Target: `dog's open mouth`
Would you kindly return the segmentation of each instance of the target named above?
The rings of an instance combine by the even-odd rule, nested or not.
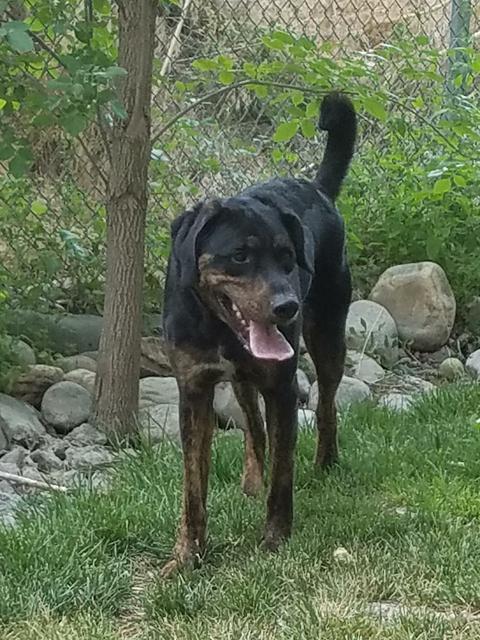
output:
[[[263,323],[246,318],[238,307],[227,295],[222,293],[218,296],[218,300],[228,320],[228,324],[233,330],[246,350],[255,357],[261,359],[281,361],[291,358],[294,354],[293,348],[274,323]]]

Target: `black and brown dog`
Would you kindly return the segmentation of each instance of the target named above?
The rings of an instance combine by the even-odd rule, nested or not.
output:
[[[316,368],[319,388],[317,415],[318,439],[315,463],[320,467],[330,466],[337,458],[335,394],[343,372],[345,352],[345,322],[351,295],[350,275],[345,253],[344,224],[334,204],[352,157],[356,133],[356,115],[350,100],[339,94],[329,94],[322,103],[319,126],[329,133],[325,153],[314,180],[279,178],[252,187],[234,197],[201,201],[172,223],[172,252],[168,267],[164,312],[164,332],[170,360],[180,391],[180,422],[184,464],[183,514],[173,560],[164,568],[164,575],[195,560],[203,552],[206,535],[206,506],[211,443],[214,426],[213,399],[215,383],[230,379],[249,426],[245,433],[245,456],[242,486],[246,494],[255,495],[263,486],[266,437],[257,392],[264,396],[270,460],[270,479],[264,545],[274,550],[291,532],[293,512],[293,474],[297,421],[296,369],[301,330]]]

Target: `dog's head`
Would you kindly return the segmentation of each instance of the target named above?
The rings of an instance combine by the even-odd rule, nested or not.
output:
[[[180,286],[196,289],[203,302],[231,329],[243,345],[254,357],[272,360],[286,360],[294,354],[292,348],[278,328],[296,320],[302,299],[307,295],[313,271],[313,237],[293,211],[269,206],[249,197],[234,198],[201,202],[175,220],[172,225],[173,255],[180,277]]]

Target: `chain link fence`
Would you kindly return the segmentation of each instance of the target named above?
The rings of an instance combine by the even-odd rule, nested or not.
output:
[[[359,64],[374,68],[384,87],[398,99],[422,90],[414,73],[407,73],[409,53],[401,43],[409,42],[413,52],[427,43],[442,55],[444,71],[448,75],[447,47],[478,43],[480,9],[465,0],[298,0],[183,0],[183,4],[160,3],[154,69],[153,116],[153,140],[147,237],[145,308],[150,311],[159,309],[165,260],[168,250],[168,223],[180,210],[205,193],[228,194],[279,171],[310,174],[313,162],[322,154],[318,139],[297,135],[284,146],[281,157],[272,148],[272,137],[281,114],[292,113],[291,96],[287,99],[279,88],[256,93],[241,86],[216,93],[218,79],[190,88],[200,74],[198,61],[223,57],[228,75],[230,67],[271,61],[272,49],[265,46],[265,39],[271,31],[306,37],[320,49],[325,61],[350,61],[352,75]],[[104,281],[105,187],[107,159],[104,142],[107,133],[95,122],[78,136],[69,136],[59,130],[30,129],[34,163],[26,177],[14,178],[6,163],[0,160],[0,218],[5,220],[0,237],[0,283],[8,293],[10,305],[34,309],[101,313]],[[25,3],[26,15],[35,18],[35,32],[51,50],[50,63],[56,65],[56,56],[66,44],[61,37],[52,38],[48,27],[35,12],[35,3]],[[360,146],[381,145],[385,135],[385,125],[362,117]],[[199,101],[200,92],[213,97]],[[388,57],[379,56],[379,52],[394,51]]]

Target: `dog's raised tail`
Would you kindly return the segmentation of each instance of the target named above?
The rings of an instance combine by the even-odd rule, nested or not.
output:
[[[349,98],[340,93],[329,93],[323,100],[320,111],[319,128],[328,132],[328,137],[325,152],[315,179],[315,185],[333,201],[335,201],[340,192],[343,181],[347,173],[349,165],[353,155],[356,137],[357,121],[355,110],[353,105]]]

